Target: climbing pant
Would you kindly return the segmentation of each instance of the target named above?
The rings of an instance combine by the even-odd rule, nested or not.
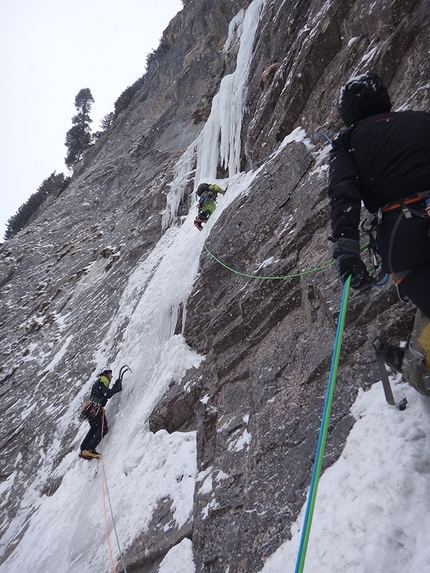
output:
[[[86,450],[95,450],[102,438],[102,437],[106,435],[108,431],[108,425],[105,413],[104,408],[100,408],[99,412],[95,416],[88,419],[90,425],[90,429],[81,444],[81,451]]]

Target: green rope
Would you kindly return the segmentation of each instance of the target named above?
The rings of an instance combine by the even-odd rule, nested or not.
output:
[[[331,262],[315,268],[298,273],[282,276],[274,276],[254,275],[242,272],[232,268],[217,258],[214,254],[210,252],[205,241],[204,247],[209,256],[215,260],[219,264],[228,270],[236,274],[247,278],[251,278],[263,280],[282,280],[295,278],[316,272],[318,272],[329,268],[335,264],[335,260]],[[367,243],[359,248],[363,249],[367,247],[369,243]]]
[[[282,276],[274,276],[254,275],[241,272],[230,267],[217,258],[215,255],[210,252],[205,243],[204,247],[207,253],[219,264],[228,270],[236,274],[244,277],[257,279],[264,280],[281,280],[299,277],[308,274],[329,268],[335,264],[334,261],[321,266],[317,268],[312,269],[298,273]]]

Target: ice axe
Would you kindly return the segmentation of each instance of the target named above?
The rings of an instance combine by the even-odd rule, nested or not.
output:
[[[128,371],[132,372],[131,368],[127,365],[123,365],[120,369],[119,376],[119,378],[122,384],[122,381],[125,373]]]

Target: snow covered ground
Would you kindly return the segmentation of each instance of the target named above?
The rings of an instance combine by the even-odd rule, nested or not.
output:
[[[430,572],[430,547],[427,537],[430,526],[430,399],[422,397],[405,383],[399,382],[393,387],[398,400],[405,395],[409,403],[405,411],[386,405],[380,381],[367,392],[360,392],[352,409],[356,422],[348,438],[346,446],[339,460],[323,474],[319,486],[304,572],[309,573],[398,573],[407,571]],[[292,539],[284,544],[266,563],[261,573],[294,573],[300,539],[300,527],[303,522],[304,507],[300,517],[292,529]]]

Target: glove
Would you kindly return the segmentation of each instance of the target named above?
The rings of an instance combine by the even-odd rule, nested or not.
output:
[[[360,257],[355,257],[351,255],[341,255],[336,261],[336,267],[338,276],[341,283],[344,284],[351,274],[351,288],[360,291],[365,290],[370,287],[372,280],[365,266]]]
[[[336,260],[336,267],[338,278],[343,285],[351,274],[351,288],[359,291],[363,291],[370,287],[372,280],[365,265],[360,258],[360,250],[358,241],[352,239],[342,238],[335,243],[333,250],[333,256]]]
[[[122,391],[122,382],[120,378],[118,378],[115,382],[115,383],[112,388],[113,393],[115,394]]]

